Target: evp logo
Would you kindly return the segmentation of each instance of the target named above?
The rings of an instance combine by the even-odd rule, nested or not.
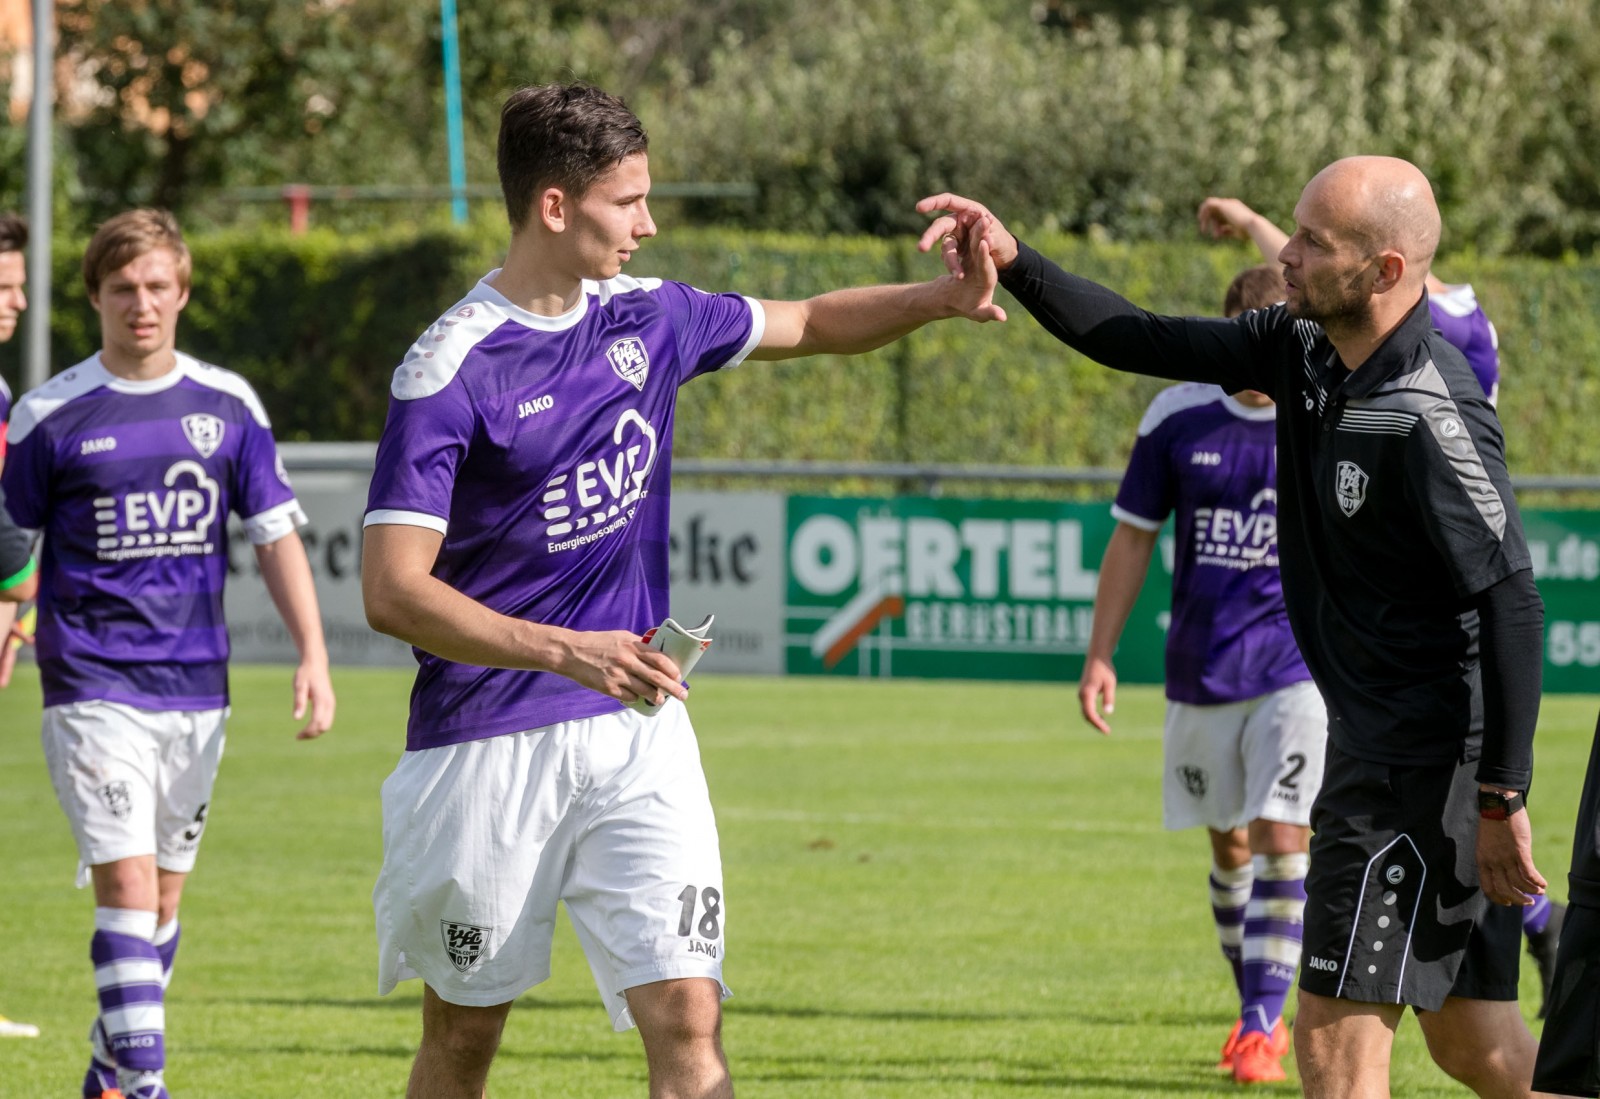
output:
[[[1273,566],[1277,564],[1276,546],[1277,524],[1275,488],[1263,488],[1251,499],[1249,511],[1226,508],[1196,508],[1193,518],[1194,551],[1202,564],[1245,570],[1263,565]]]
[[[213,552],[207,537],[218,519],[221,489],[199,462],[185,459],[172,464],[162,477],[162,488],[94,499],[97,545],[101,559]]]
[[[624,411],[615,424],[609,450],[580,462],[567,473],[557,474],[546,483],[542,495],[543,515],[548,524],[549,553],[572,548],[603,536],[624,525],[633,506],[647,493],[644,486],[659,454],[656,429],[636,409]]]

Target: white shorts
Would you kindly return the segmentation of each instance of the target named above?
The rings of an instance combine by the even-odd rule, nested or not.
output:
[[[41,739],[56,796],[72,827],[80,858],[78,885],[88,883],[86,868],[138,856],[155,855],[158,868],[185,874],[193,869],[224,747],[227,709],[196,711],[154,711],[97,699],[44,708]]]
[[[629,711],[405,754],[382,789],[384,860],[373,894],[379,945],[379,992],[386,995],[401,980],[420,977],[447,1003],[483,1007],[508,1002],[548,977],[557,901],[564,902],[616,1030],[634,1025],[624,994],[628,988],[667,979],[701,977],[720,981],[726,941],[726,914],[717,831],[693,729],[682,704],[672,701],[654,718]]]
[[[1311,807],[1322,781],[1328,718],[1320,695],[1312,682],[1301,682],[1254,699],[1228,704],[1202,706],[1169,701],[1164,728],[1164,824],[1169,831],[1203,825],[1217,831],[1230,831],[1257,819],[1300,825],[1309,824]]]

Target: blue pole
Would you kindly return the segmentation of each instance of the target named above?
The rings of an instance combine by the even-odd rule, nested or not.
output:
[[[442,46],[446,100],[447,130],[453,221],[459,225],[467,221],[466,179],[460,79],[459,44],[455,0],[441,0]]]

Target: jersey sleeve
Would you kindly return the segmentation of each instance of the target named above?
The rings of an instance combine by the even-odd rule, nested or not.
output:
[[[1506,468],[1501,438],[1488,415],[1476,417],[1475,410],[1443,399],[1427,407],[1409,436],[1406,472],[1408,493],[1430,540],[1442,560],[1458,596],[1473,596],[1520,570],[1531,567],[1531,559]]]
[[[379,444],[364,526],[383,524],[419,526],[447,533],[456,476],[474,434],[476,417],[470,396],[458,375],[438,390],[410,398],[392,394],[387,419]]]
[[[308,521],[295,496],[269,426],[251,416],[243,424],[244,439],[236,472],[234,508],[242,519],[247,536],[254,545],[270,544],[307,525]]]
[[[9,448],[0,471],[0,486],[5,492],[5,505],[16,525],[31,530],[40,530],[46,526],[50,515],[50,485],[53,474],[53,444],[47,432],[41,430],[36,426],[20,440]]]
[[[664,282],[660,290],[674,319],[674,327],[683,371],[680,383],[702,374],[737,365],[759,344],[764,331],[765,320],[763,308],[756,300],[732,293],[709,294],[683,283]]]
[[[4,491],[0,488],[0,591],[4,591],[25,581],[36,571],[31,549],[32,538],[12,520],[6,507]]]
[[[1170,463],[1167,458],[1167,433],[1159,427],[1138,436],[1112,509],[1112,514],[1117,520],[1146,531],[1159,531],[1175,505],[1175,495]]]
[[[1098,363],[1127,372],[1176,380],[1217,384],[1230,393],[1252,388],[1275,398],[1279,387],[1277,353],[1293,323],[1282,306],[1253,311],[1231,319],[1160,315],[1144,310],[1108,288],[1068,272],[1020,241],[1018,258],[1000,275],[1000,282],[1052,335]]]

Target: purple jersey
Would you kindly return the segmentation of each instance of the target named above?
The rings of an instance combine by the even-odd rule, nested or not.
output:
[[[226,705],[228,640],[223,614],[228,511],[238,512],[253,543],[274,542],[305,522],[281,465],[265,411],[248,383],[237,375],[179,353],[174,370],[150,382],[119,379],[104,368],[98,355],[65,371],[18,401],[11,427],[11,442],[1,478],[10,512],[20,525],[44,531],[37,651],[46,705],[103,699],[156,710],[212,709]]]
[[[1213,385],[1183,384],[1161,391],[1147,410],[1112,512],[1118,520],[1147,531],[1159,530],[1170,513],[1177,512],[1171,619],[1166,645],[1166,695],[1173,701],[1206,705],[1245,701],[1310,678],[1291,634],[1278,570],[1275,407],[1249,408]]]
[[[1429,308],[1434,327],[1463,354],[1492,404],[1497,397],[1499,369],[1497,332],[1479,305],[1470,284],[1449,285],[1444,294],[1429,295]]]
[[[677,387],[692,376],[739,363],[760,341],[765,319],[758,303],[734,294],[708,295],[681,283],[621,276],[603,283],[585,282],[577,306],[559,317],[538,316],[514,305],[491,286],[492,272],[416,341],[394,377],[388,418],[379,447],[365,523],[423,526],[445,535],[432,575],[502,615],[581,631],[626,630],[642,634],[667,614],[670,461]],[[408,751],[485,738],[615,711],[622,704],[554,673],[466,666],[417,650],[419,673],[412,693]]]
[[[8,424],[12,403],[12,394],[4,378],[0,376],[0,459],[4,458],[7,442]]]

